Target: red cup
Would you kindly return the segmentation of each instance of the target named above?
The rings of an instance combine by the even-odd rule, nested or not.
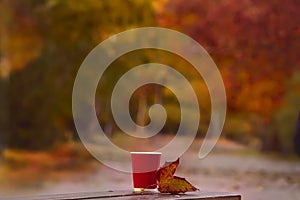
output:
[[[156,189],[157,187],[156,173],[160,166],[161,153],[159,152],[131,152],[132,166],[133,181],[134,191],[142,191],[145,189]]]

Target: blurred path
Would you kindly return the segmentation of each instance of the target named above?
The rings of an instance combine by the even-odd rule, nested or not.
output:
[[[261,199],[300,199],[300,162],[293,162],[280,160],[276,160],[259,156],[250,156],[234,155],[226,153],[212,154],[203,160],[195,161],[196,154],[191,153],[183,157],[181,167],[178,171],[178,174],[186,174],[191,182],[199,186],[200,189],[206,190],[229,191],[237,192],[242,194],[244,200]]]
[[[300,200],[300,161],[293,161],[281,159],[259,154],[249,154],[243,146],[226,141],[220,141],[212,153],[202,160],[198,159],[199,144],[202,141],[196,141],[194,145],[181,157],[180,164],[176,173],[177,176],[184,177],[201,190],[212,191],[224,191],[241,193],[244,200],[275,199]],[[10,190],[19,194],[44,194],[67,193],[90,191],[102,191],[124,189],[132,188],[132,183],[131,174],[121,173],[111,169],[99,163],[95,163],[91,171],[82,170],[71,174],[66,178],[62,179],[50,179],[41,183],[33,184],[31,188],[27,188],[15,190],[12,186]],[[121,162],[116,164],[122,165],[127,163]]]
[[[198,160],[195,152],[188,152],[181,158],[181,162],[176,174],[186,178],[193,184],[197,186],[202,190],[215,191],[231,191],[243,194],[243,200],[276,199],[288,199],[295,200],[300,199],[300,163],[295,161],[293,162],[281,160],[275,160],[270,158],[259,156],[250,156],[234,155],[227,153],[217,153],[211,154],[203,160]],[[87,191],[127,189],[132,187],[131,178],[131,174],[121,173],[103,166],[99,164],[99,168],[94,174],[79,174],[71,180],[60,183],[48,183],[43,190],[39,191],[41,193],[59,193]]]

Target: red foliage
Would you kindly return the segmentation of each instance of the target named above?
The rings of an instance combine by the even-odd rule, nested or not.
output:
[[[165,3],[163,11],[157,14],[157,18],[160,25],[166,27],[176,29],[183,32],[197,40],[200,44],[204,46],[212,56],[220,69],[224,79],[227,92],[229,109],[233,111],[257,112],[266,117],[268,117],[280,103],[282,97],[285,90],[283,82],[289,78],[292,71],[299,67],[300,31],[299,32],[300,6],[300,2],[295,0],[275,1],[268,1],[246,0],[237,1],[217,0],[204,1],[200,0],[187,1],[181,0],[172,0]]]

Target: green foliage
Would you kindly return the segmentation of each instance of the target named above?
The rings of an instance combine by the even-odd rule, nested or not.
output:
[[[300,111],[300,72],[295,72],[297,73],[294,73],[290,80],[286,85],[287,89],[287,93],[285,94],[283,103],[281,107],[277,110],[274,116],[274,125],[275,125],[277,129],[280,142],[281,151],[287,154],[293,152],[294,148],[293,143],[294,135],[296,130],[297,118]]]
[[[139,26],[154,25],[153,13],[149,1],[94,1],[92,0],[75,2],[71,0],[61,1],[50,0],[38,1],[22,1],[7,3],[6,5],[11,13],[11,15],[15,20],[19,17],[17,12],[22,9],[22,17],[26,17],[30,23],[34,24],[34,30],[33,38],[37,38],[41,45],[38,56],[32,57],[30,62],[25,63],[26,67],[22,70],[11,73],[10,78],[9,101],[10,101],[9,110],[11,115],[10,122],[10,134],[8,146],[12,147],[28,149],[46,149],[51,147],[58,142],[72,139],[75,132],[73,122],[71,106],[71,99],[73,83],[78,69],[85,56],[97,44],[110,35],[129,28]],[[14,28],[7,30],[8,35],[12,35],[9,40],[14,40],[14,34],[24,27],[28,27],[27,23],[16,23]],[[14,51],[18,51],[18,46],[16,46]],[[32,37],[28,35],[29,40]]]
[[[248,115],[247,119],[242,115],[228,115],[225,123],[224,130],[223,129],[225,136],[224,134],[225,137],[236,141],[240,141],[242,143],[246,144],[250,144],[251,140],[253,137],[252,133],[254,132],[254,125]]]

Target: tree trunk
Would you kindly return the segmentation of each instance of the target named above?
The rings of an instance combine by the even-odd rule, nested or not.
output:
[[[141,126],[145,126],[146,122],[146,118],[147,104],[147,98],[145,93],[143,91],[142,94],[141,92],[139,96],[138,109],[137,114],[136,123]]]
[[[297,155],[300,156],[300,111],[299,113],[297,122],[296,129],[294,139],[294,149]]]
[[[162,104],[162,95],[163,87],[160,85],[156,85],[155,90],[155,96],[154,103],[161,104]]]

